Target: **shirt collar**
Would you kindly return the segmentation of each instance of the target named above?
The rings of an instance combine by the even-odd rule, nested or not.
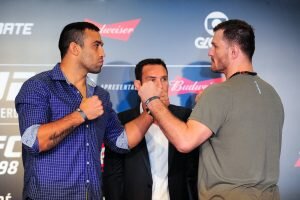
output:
[[[142,103],[140,103],[140,110],[139,108],[141,114],[143,111]]]
[[[64,75],[60,67],[60,63],[57,63],[53,69],[52,72],[52,79],[55,80],[61,80],[65,81],[69,84],[71,84],[68,80]],[[87,76],[86,82],[87,84],[88,85],[94,88],[97,86],[95,82],[90,78]]]
[[[55,80],[65,80],[69,83],[66,79],[62,72],[60,68],[60,63],[57,63],[53,69],[52,72],[52,79]]]

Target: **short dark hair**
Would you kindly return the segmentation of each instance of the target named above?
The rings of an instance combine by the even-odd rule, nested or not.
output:
[[[91,23],[87,22],[76,22],[68,24],[64,27],[60,35],[58,46],[60,51],[61,56],[61,60],[64,57],[67,52],[68,49],[71,42],[74,42],[78,44],[82,47],[83,47],[83,41],[84,31],[87,29],[93,30],[98,32],[100,29],[95,25]]]
[[[142,76],[142,71],[144,66],[149,64],[152,65],[156,65],[154,64],[161,65],[166,69],[166,70],[168,74],[168,70],[165,63],[162,59],[158,58],[149,58],[147,59],[142,60],[136,65],[135,70],[135,74],[136,80],[140,80],[141,82]]]
[[[225,39],[229,42],[233,42],[239,45],[241,49],[248,57],[251,62],[255,49],[255,38],[254,31],[253,27],[246,22],[238,19],[230,19],[232,20],[225,21],[219,24],[213,29],[215,33],[218,30],[224,30],[223,34]]]

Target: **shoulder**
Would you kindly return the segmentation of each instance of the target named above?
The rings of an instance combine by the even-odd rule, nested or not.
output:
[[[17,104],[21,102],[28,102],[32,103],[34,99],[35,101],[42,100],[46,100],[50,96],[51,80],[50,72],[49,71],[45,71],[45,72],[40,73],[30,78],[24,82],[17,95],[15,98],[15,103]]]
[[[37,74],[33,76],[23,83],[26,84],[30,84],[39,82],[40,83],[47,82],[51,80],[51,70],[47,71],[45,71]]]
[[[208,87],[200,94],[198,102],[199,101],[203,101],[207,100],[209,102],[216,102],[224,100],[222,99],[227,99],[229,100],[232,95],[232,87],[230,82],[226,81],[222,83],[217,83],[212,85]]]
[[[171,112],[177,117],[183,120],[187,120],[187,119],[191,113],[192,110],[191,109],[180,106],[175,105],[171,104],[170,103],[169,107],[168,107]]]
[[[125,124],[130,121],[134,119],[140,115],[139,107],[137,107],[135,108],[123,111],[119,113],[118,112],[118,117],[122,124]]]
[[[282,105],[283,107],[281,98],[280,96],[274,87],[270,84],[264,80],[259,77],[257,77],[257,87],[260,88],[261,86],[262,93],[269,95],[270,97],[273,101],[277,101],[277,103],[281,104],[281,107]]]
[[[139,109],[137,108],[131,108],[133,109],[129,109],[118,113],[118,115],[122,116],[125,115],[130,115],[138,113],[139,115]]]
[[[256,81],[257,80],[261,85],[262,83],[264,87],[268,88],[269,91],[274,93],[275,94],[279,96],[277,92],[273,86],[269,83],[258,76],[257,77]]]
[[[29,90],[35,92],[41,92],[45,89],[47,88],[47,87],[51,82],[51,75],[50,71],[44,71],[46,72],[42,72],[34,76],[33,76],[24,82],[22,86],[20,91],[27,90],[25,91]],[[41,90],[42,88],[43,90]]]
[[[211,85],[204,90],[203,93],[218,93],[223,92],[221,91],[228,92],[230,90],[231,84],[229,81],[227,81],[220,83],[216,83]]]
[[[192,109],[188,108],[181,106],[170,104],[168,107],[171,112],[191,112],[191,110]]]

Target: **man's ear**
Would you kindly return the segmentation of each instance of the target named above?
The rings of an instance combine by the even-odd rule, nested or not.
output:
[[[232,52],[230,52],[233,59],[235,59],[239,56],[240,50],[238,45],[234,44],[230,47],[231,51]]]
[[[138,90],[140,89],[141,85],[141,81],[139,80],[135,80],[134,83],[135,88]]]
[[[71,42],[69,46],[69,50],[71,54],[76,56],[79,55],[80,50],[79,49],[79,45],[74,42]]]

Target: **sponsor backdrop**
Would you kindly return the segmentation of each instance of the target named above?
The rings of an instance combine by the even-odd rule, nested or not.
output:
[[[114,107],[117,112],[122,111],[137,104],[137,95],[132,84],[134,77],[133,73],[134,65],[142,59],[150,57],[159,57],[165,60],[169,68],[170,82],[170,94],[172,103],[189,107],[193,107],[195,95],[211,84],[222,81],[222,76],[210,72],[208,53],[212,36],[212,28],[221,21],[234,18],[244,19],[255,27],[257,47],[254,57],[254,66],[259,75],[269,82],[275,87],[282,98],[285,108],[285,122],[283,136],[280,178],[279,183],[282,199],[287,200],[298,200],[300,196],[299,186],[300,182],[300,138],[298,124],[300,90],[296,88],[300,85],[298,60],[300,49],[299,42],[300,28],[299,23],[300,15],[299,11],[300,3],[296,0],[272,0],[251,1],[221,0],[217,1],[205,0],[192,0],[188,1],[178,0],[169,1],[165,0],[80,0],[55,0],[49,1],[29,0],[25,1],[17,0],[1,0],[0,5],[0,179],[0,200],[7,199],[21,199],[23,183],[23,167],[21,157],[20,135],[18,128],[17,114],[14,107],[14,98],[25,80],[41,71],[50,69],[60,60],[58,46],[59,33],[66,24],[76,21],[89,21],[100,27],[105,44],[104,48],[106,52],[105,65],[100,75],[91,75],[95,82],[109,91],[111,95]]]

